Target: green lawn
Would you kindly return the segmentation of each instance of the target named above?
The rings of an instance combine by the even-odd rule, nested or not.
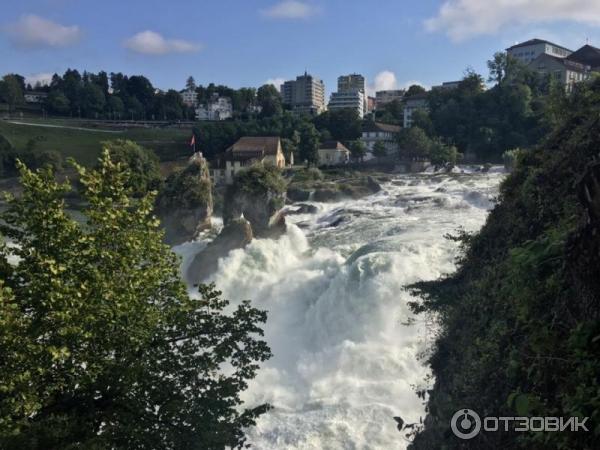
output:
[[[191,129],[166,128],[134,128],[112,132],[104,132],[99,129],[87,128],[85,124],[77,121],[61,120],[55,120],[25,119],[24,122],[45,125],[53,125],[86,128],[85,130],[23,125],[10,123],[6,121],[0,120],[0,132],[16,149],[24,149],[28,141],[33,138],[37,139],[37,150],[57,150],[65,157],[72,157],[82,164],[89,165],[94,164],[101,150],[101,142],[113,139],[130,139],[147,148],[154,150],[161,160],[168,161],[191,153],[188,145],[191,134]]]

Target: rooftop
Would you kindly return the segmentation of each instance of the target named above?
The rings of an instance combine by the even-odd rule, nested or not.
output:
[[[280,137],[243,137],[226,150],[226,152],[231,152],[235,154],[240,154],[244,153],[253,154],[261,153],[265,155],[276,155],[280,146]]]
[[[575,61],[582,64],[588,65],[592,67],[600,67],[600,48],[595,47],[588,44],[582,47],[567,57],[568,60]]]
[[[338,141],[325,141],[319,145],[319,149],[332,150],[349,151],[348,148]]]
[[[521,43],[516,44],[506,49],[507,51],[510,50],[518,48],[523,47],[545,43],[568,51],[571,52],[573,51],[565,47],[546,40],[540,39],[535,38]]]
[[[368,121],[363,126],[363,132],[378,132],[399,133],[402,128],[398,125],[384,124],[384,123]]]

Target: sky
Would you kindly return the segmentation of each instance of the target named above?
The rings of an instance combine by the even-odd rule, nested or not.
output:
[[[188,76],[193,76],[198,84],[216,83],[234,87],[259,86],[268,82],[277,84],[307,71],[325,82],[327,93],[335,91],[337,76],[358,72],[367,78],[370,94],[376,90],[400,88],[416,83],[426,87],[461,78],[468,67],[487,77],[486,62],[493,54],[515,43],[538,36],[575,50],[587,42],[600,47],[600,0],[210,0],[18,0],[5,0],[0,17],[0,73],[20,73],[30,81],[47,80],[54,72],[63,73],[67,68],[145,75],[160,89],[182,89]]]

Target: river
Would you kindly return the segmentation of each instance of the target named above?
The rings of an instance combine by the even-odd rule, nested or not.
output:
[[[475,231],[482,226],[495,198],[504,173],[498,166],[486,174],[463,168],[465,173],[396,175],[390,182],[382,184],[383,191],[365,198],[337,203],[306,202],[317,207],[318,213],[287,216],[288,232],[277,240],[255,240],[245,249],[235,251],[221,261],[215,280],[217,287],[233,303],[252,298],[254,306],[268,310],[269,315],[264,334],[274,355],[262,368],[243,396],[248,405],[267,402],[276,407],[259,419],[257,426],[249,431],[249,442],[258,450],[313,449],[404,449],[408,443],[403,433],[398,432],[393,416],[401,416],[406,423],[416,423],[424,414],[424,404],[415,391],[428,387],[427,372],[424,362],[435,328],[425,317],[412,315],[407,303],[413,299],[403,286],[421,280],[431,280],[453,271],[458,244],[443,237],[458,230]],[[204,243],[196,241],[175,248],[182,256],[184,268]]]

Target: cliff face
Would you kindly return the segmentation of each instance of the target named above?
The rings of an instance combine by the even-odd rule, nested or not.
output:
[[[550,448],[594,448],[600,432],[597,422],[590,427],[590,432],[545,432],[529,433],[507,432],[483,432],[469,441],[457,439],[450,429],[450,420],[457,410],[468,407],[483,416],[591,417],[591,421],[600,416],[600,399],[597,386],[600,375],[600,302],[600,167],[597,161],[600,145],[600,81],[596,80],[570,96],[564,121],[536,149],[520,153],[512,173],[503,184],[499,203],[478,235],[460,237],[465,250],[455,274],[436,282],[419,283],[412,288],[422,296],[422,301],[412,305],[415,311],[432,313],[439,319],[439,331],[428,362],[436,380],[427,402],[427,416],[413,443],[413,449],[454,448],[492,449],[509,448],[545,449]]]
[[[229,186],[225,195],[223,218],[225,226],[243,216],[251,225],[253,233],[256,237],[275,237],[285,231],[285,219],[280,210],[284,206],[285,192],[285,183],[277,169],[272,167],[253,166],[237,175],[233,184]]]
[[[165,242],[170,245],[177,245],[195,238],[202,231],[211,227],[211,218],[213,210],[213,202],[207,162],[197,153],[191,158],[187,167],[183,170],[169,176],[157,199],[156,211],[165,230]]]

